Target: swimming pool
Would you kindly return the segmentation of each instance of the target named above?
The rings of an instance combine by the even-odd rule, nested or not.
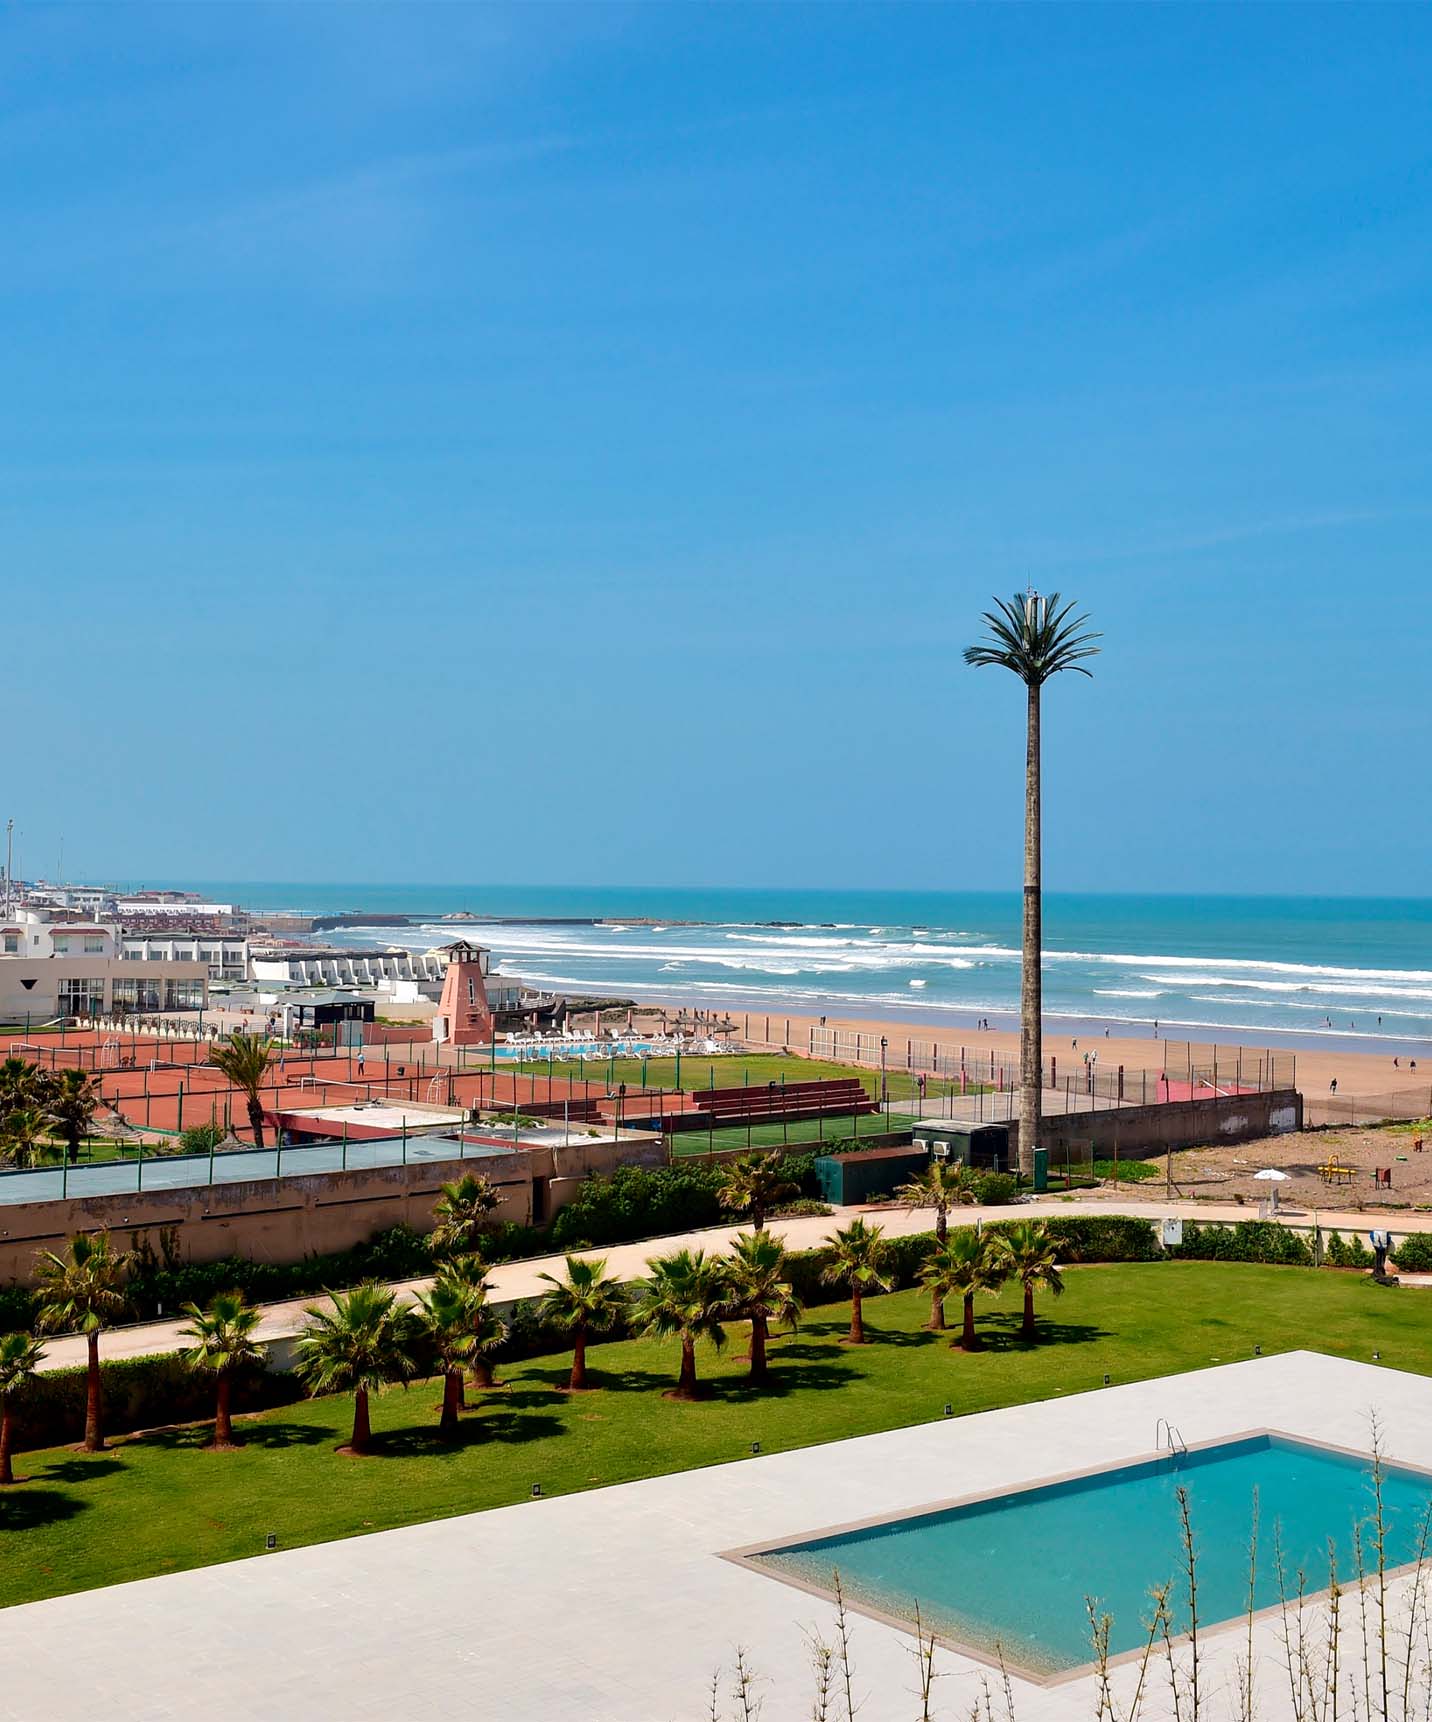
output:
[[[729,1557],[818,1593],[830,1594],[836,1571],[848,1603],[901,1624],[912,1624],[917,1603],[925,1627],[955,1645],[1045,1680],[1069,1674],[1092,1661],[1087,1596],[1112,1617],[1110,1655],[1143,1648],[1151,1588],[1174,1579],[1175,1626],[1186,1630],[1186,1592],[1177,1582],[1183,1560],[1176,1490],[1187,1488],[1196,1546],[1200,1629],[1242,1617],[1248,1604],[1248,1551],[1257,1500],[1258,1554],[1254,1608],[1278,1604],[1275,1526],[1291,1591],[1301,1568],[1310,1594],[1327,1587],[1331,1541],[1341,1583],[1353,1578],[1359,1525],[1369,1562],[1367,1525],[1374,1510],[1371,1458],[1269,1432],[1259,1432],[1179,1453],[787,1542],[732,1551]],[[1384,1464],[1382,1480],[1387,1568],[1412,1562],[1432,1497],[1432,1474]]]
[[[620,1040],[556,1041],[496,1045],[495,1062],[554,1063],[584,1061],[593,1063],[649,1055],[666,1056],[657,1044],[649,1040],[619,1039]]]

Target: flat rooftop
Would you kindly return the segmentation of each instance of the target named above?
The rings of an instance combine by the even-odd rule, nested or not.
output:
[[[213,1155],[145,1156],[142,1162],[132,1159],[74,1166],[0,1173],[0,1206],[161,1190],[176,1190],[283,1177],[302,1177],[327,1172],[367,1169],[427,1162],[492,1159],[512,1153],[512,1145],[446,1135],[397,1136],[273,1148],[224,1151]]]
[[[288,1128],[295,1124],[341,1136],[345,1130],[366,1135],[455,1129],[464,1124],[468,1116],[467,1109],[392,1098],[312,1108],[300,1107],[282,1107],[279,1114]]]

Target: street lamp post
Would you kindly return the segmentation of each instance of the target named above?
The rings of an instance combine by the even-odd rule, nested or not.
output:
[[[881,1094],[885,1113],[886,1131],[889,1132],[890,1122],[888,1081],[886,1068],[887,1060],[888,1038],[883,1034],[880,1041],[881,1059]]]

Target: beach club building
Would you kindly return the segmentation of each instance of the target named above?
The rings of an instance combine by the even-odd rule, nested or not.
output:
[[[0,926],[0,1020],[9,1023],[42,1022],[61,1016],[196,1010],[206,1005],[210,963],[200,959],[125,951],[119,927],[82,919],[51,920],[36,910],[11,908]]]

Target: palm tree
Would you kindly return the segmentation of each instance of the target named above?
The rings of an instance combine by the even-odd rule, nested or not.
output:
[[[13,1401],[18,1392],[37,1370],[43,1354],[41,1342],[24,1332],[12,1332],[0,1335],[0,1487],[14,1483],[11,1455],[14,1416]]]
[[[508,1324],[501,1319],[488,1301],[489,1285],[485,1264],[475,1253],[452,1258],[444,1264],[439,1277],[464,1288],[472,1295],[470,1309],[473,1343],[470,1359],[470,1374],[474,1389],[485,1390],[501,1384],[494,1379],[492,1355],[508,1336]],[[465,1398],[459,1390],[459,1409],[465,1405]]]
[[[929,1208],[935,1209],[935,1237],[938,1245],[943,1246],[947,1236],[949,1211],[952,1206],[974,1203],[974,1173],[960,1161],[932,1159],[919,1175],[901,1186],[896,1192],[897,1197],[910,1209]]]
[[[606,1258],[582,1258],[568,1254],[565,1258],[565,1281],[544,1272],[538,1276],[552,1288],[542,1298],[541,1311],[544,1318],[573,1336],[573,1358],[567,1390],[578,1393],[586,1388],[586,1346],[592,1333],[611,1329],[626,1309],[626,1295],[621,1282],[606,1275]]]
[[[38,1105],[47,1089],[49,1078],[35,1063],[11,1054],[0,1063],[0,1114],[18,1108]]]
[[[264,1147],[264,1111],[262,1101],[262,1088],[272,1055],[273,1042],[267,1037],[235,1031],[210,1050],[209,1063],[220,1071],[230,1084],[245,1095],[249,1120],[255,1147]]]
[[[233,1380],[242,1370],[262,1363],[266,1350],[252,1338],[262,1316],[237,1290],[215,1294],[206,1310],[193,1301],[183,1306],[183,1312],[191,1319],[180,1335],[195,1342],[183,1353],[190,1368],[213,1373],[216,1384],[216,1408],[213,1450],[228,1451],[235,1447],[232,1428],[231,1405]]]
[[[728,1312],[728,1288],[721,1258],[707,1256],[704,1250],[683,1249],[647,1261],[650,1276],[638,1314],[643,1331],[657,1338],[678,1337],[682,1348],[678,1385],[665,1396],[681,1400],[696,1400],[701,1392],[697,1379],[696,1340],[706,1338],[719,1350],[725,1343],[723,1320]]]
[[[487,1178],[472,1174],[466,1174],[458,1180],[443,1184],[433,1210],[436,1223],[428,1239],[433,1255],[439,1259],[475,1253],[501,1198]]]
[[[370,1282],[344,1293],[330,1293],[331,1309],[309,1307],[305,1312],[308,1320],[295,1346],[296,1370],[314,1394],[354,1393],[354,1421],[348,1451],[356,1455],[367,1454],[371,1441],[369,1398],[391,1383],[409,1380],[417,1368],[414,1355],[415,1323],[410,1311],[398,1305],[394,1291]]]
[[[462,1399],[462,1371],[473,1354],[475,1339],[475,1305],[482,1295],[453,1277],[440,1275],[426,1292],[419,1291],[416,1295],[418,1321],[433,1351],[444,1382],[439,1428],[439,1436],[447,1441],[457,1437]]]
[[[725,1208],[750,1215],[754,1230],[762,1231],[768,1213],[772,1207],[799,1194],[799,1186],[787,1176],[784,1167],[784,1157],[778,1150],[767,1153],[748,1153],[729,1164],[717,1197]]]
[[[129,1303],[123,1284],[133,1259],[132,1252],[112,1251],[107,1231],[71,1236],[66,1253],[42,1251],[36,1257],[41,1329],[46,1332],[77,1331],[84,1333],[87,1345],[87,1382],[84,1451],[95,1452],[104,1450],[99,1334],[126,1312]]]
[[[78,1162],[80,1141],[88,1132],[101,1102],[100,1079],[73,1067],[60,1071],[47,1105],[48,1117],[58,1129],[66,1145],[67,1156],[71,1164]]]
[[[1032,591],[1006,600],[994,599],[995,609],[984,614],[987,639],[964,650],[967,665],[1005,667],[1024,681],[1027,692],[1027,728],[1021,1006],[1021,1082],[1018,1154],[1021,1172],[1032,1172],[1041,1122],[1042,1042],[1041,688],[1053,675],[1071,669],[1087,676],[1093,674],[1080,662],[1098,653],[1097,633],[1083,632],[1088,616],[1070,617],[1075,604],[1062,604],[1058,592],[1042,597]]]
[[[963,1298],[963,1322],[960,1337],[950,1343],[968,1351],[976,1348],[978,1343],[974,1323],[974,1302],[977,1292],[997,1292],[1008,1275],[1007,1255],[1000,1235],[990,1231],[959,1227],[950,1234],[944,1247],[930,1255],[921,1271],[921,1281],[943,1302],[945,1297],[958,1294]]]
[[[45,1112],[34,1106],[19,1106],[0,1118],[0,1144],[17,1166],[34,1166],[43,1158],[47,1158],[52,1151],[46,1137],[50,1121]]]
[[[892,1279],[883,1269],[886,1250],[882,1227],[869,1225],[861,1218],[856,1218],[847,1227],[832,1234],[827,1245],[833,1257],[821,1273],[822,1283],[848,1286],[851,1298],[851,1318],[849,1332],[843,1343],[854,1345],[865,1343],[863,1323],[863,1297],[871,1292],[891,1289]]]
[[[1023,1286],[1023,1303],[1022,1338],[1032,1341],[1035,1337],[1034,1297],[1037,1286],[1045,1286],[1055,1297],[1062,1294],[1064,1286],[1057,1264],[1057,1245],[1044,1224],[1034,1221],[1011,1223],[1003,1233],[1009,1272]]]
[[[951,1205],[972,1203],[974,1199],[974,1177],[969,1168],[959,1161],[932,1159],[920,1174],[899,1188],[895,1194],[911,1209],[934,1207],[936,1217],[934,1231],[937,1249],[943,1249],[948,1235],[948,1215]],[[931,1311],[927,1326],[936,1332],[945,1328],[944,1298],[937,1286],[931,1285]]]
[[[790,1282],[785,1277],[787,1255],[782,1240],[762,1230],[738,1234],[732,1242],[732,1254],[726,1264],[727,1293],[732,1316],[749,1320],[751,1330],[749,1380],[761,1384],[768,1378],[767,1343],[771,1322],[787,1323],[794,1328],[802,1308]]]

